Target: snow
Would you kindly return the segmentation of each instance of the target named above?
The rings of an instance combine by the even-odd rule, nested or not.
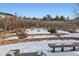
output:
[[[70,32],[61,30],[57,30],[56,29],[57,33],[62,34],[60,33],[65,34],[70,34]]]
[[[4,40],[8,40],[19,39],[18,36],[13,36],[9,37],[4,39]]]
[[[52,35],[41,35],[43,36],[37,35],[39,36],[29,36],[26,38],[49,38],[56,37],[58,36]]]
[[[71,33],[73,34],[65,35],[60,36],[62,37],[79,37],[79,33]]]
[[[26,28],[25,33],[30,34],[49,34],[51,33],[46,30],[48,29],[27,29]]]
[[[79,33],[79,29],[74,30]]]
[[[17,35],[15,34],[17,33],[8,33],[4,35],[8,36]]]
[[[66,35],[61,35],[61,37],[79,37],[79,33],[70,33],[66,31],[61,30],[57,30],[57,33],[61,34],[65,34]]]
[[[29,52],[30,54],[30,52],[43,51],[46,55],[51,56],[55,56],[53,55],[58,56],[60,55],[61,56],[66,55],[64,56],[68,56],[73,55],[71,56],[75,55],[73,56],[78,55],[79,55],[79,51],[65,52],[50,52],[52,49],[47,45],[50,43],[58,45],[65,44],[79,43],[79,40],[42,40],[44,41],[39,41],[25,42],[17,43],[13,44],[1,45],[0,48],[0,55],[4,56],[5,55],[11,50],[13,50],[20,49],[21,53]],[[27,29],[26,28],[25,33],[30,34],[51,34],[46,30],[48,29]],[[70,33],[66,31],[58,30],[57,33],[65,33],[68,35],[61,35],[61,37],[79,37],[79,33]],[[29,36],[25,38],[30,38],[28,39],[33,38],[45,38],[58,37],[54,35],[41,35],[43,36],[39,35],[37,36]],[[7,38],[5,40],[19,39],[17,35],[16,37],[16,33],[12,33],[10,34],[5,34],[5,37],[7,35]],[[65,47],[65,51],[68,50],[72,49],[72,47]],[[56,51],[60,51],[62,49],[60,48],[56,48]],[[77,46],[76,48],[78,48]]]
[[[39,41],[25,42],[17,43],[13,44],[1,45],[0,48],[0,55],[4,56],[5,55],[11,50],[13,50],[20,49],[21,53],[29,52],[30,54],[30,52],[43,51],[46,55],[50,56],[54,55],[52,56],[56,55],[56,56],[60,55],[61,56],[66,55],[70,56],[68,55],[75,55],[73,56],[78,55],[79,55],[79,51],[65,52],[55,52],[57,53],[53,52],[53,53],[49,51],[53,50],[47,45],[50,43],[58,45],[65,44],[79,43],[79,40],[42,40],[44,41]],[[27,34],[52,34],[46,30],[48,29],[44,29],[40,28],[38,29],[26,29],[25,32]],[[79,37],[79,33],[70,33],[66,31],[61,30],[57,30],[57,33],[61,34],[65,34],[66,35],[61,35],[61,37]],[[4,39],[7,40],[19,39],[17,35],[16,37],[16,33],[8,33],[4,35],[4,36],[8,37]],[[41,35],[43,36],[39,35],[37,36],[30,36],[26,37],[27,39],[34,38],[49,38],[56,37],[58,36],[52,35]],[[72,47],[65,47],[65,51],[68,50],[72,49]],[[56,48],[56,51],[60,51],[62,49],[60,48]],[[76,48],[78,48],[77,46]]]
[[[24,50],[25,52],[29,52],[34,51],[41,49],[41,50],[46,49],[48,48],[45,48],[49,46],[48,45],[42,46],[43,45],[47,43],[42,42],[38,41],[40,42],[32,42],[20,43],[15,44],[7,45],[0,46],[0,55],[4,55],[9,51],[15,49],[20,49],[23,54]],[[41,47],[40,48],[40,46],[41,46]]]
[[[9,33],[2,35],[3,37],[8,38],[11,37],[9,38],[13,37],[11,36],[16,37],[16,33]]]
[[[78,40],[65,40],[67,41],[63,40],[64,41],[60,40],[42,40],[44,41],[39,41],[25,42],[17,43],[15,44],[3,45],[0,46],[0,55],[7,55],[5,54],[9,52],[7,51],[18,49],[20,49],[21,53],[26,52],[30,52],[39,51],[43,50],[41,51],[50,51],[52,49],[48,47],[48,43],[61,43],[66,42],[64,43],[71,42],[69,43],[79,42]],[[47,54],[50,55],[55,55],[53,54]],[[62,54],[61,52],[59,55]],[[58,50],[59,50],[59,49],[58,48]]]
[[[66,31],[58,30],[57,29],[57,33],[61,34],[65,34],[60,36],[61,37],[74,37],[79,38],[79,33],[70,33]]]
[[[57,53],[53,53],[45,51],[43,52],[48,56],[79,56],[79,51],[75,51],[69,52],[57,52],[59,53],[55,52]]]
[[[0,27],[0,31],[3,31],[2,27],[1,29]]]

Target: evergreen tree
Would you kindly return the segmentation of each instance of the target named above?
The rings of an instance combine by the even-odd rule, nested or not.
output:
[[[23,19],[26,19],[26,16],[24,16]]]
[[[51,15],[46,15],[47,19],[48,20],[52,20],[52,19]]]
[[[35,20],[38,18],[34,17],[31,19]]]
[[[59,20],[59,16],[57,16],[53,19],[55,20]]]
[[[43,20],[47,20],[47,16],[46,18],[44,15]]]
[[[64,21],[65,19],[64,15],[63,17],[62,15],[60,18],[60,21]]]

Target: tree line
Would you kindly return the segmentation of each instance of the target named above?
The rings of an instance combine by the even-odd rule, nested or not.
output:
[[[51,15],[47,14],[47,15],[40,19],[43,20],[47,20],[56,21],[62,21],[69,20],[69,17],[65,18],[64,16],[60,16],[56,15],[57,16],[53,18]],[[32,18],[29,17],[27,18],[24,16],[23,19],[28,19],[34,20],[38,20],[39,18],[34,17]],[[19,16],[19,18],[20,18],[20,17]]]

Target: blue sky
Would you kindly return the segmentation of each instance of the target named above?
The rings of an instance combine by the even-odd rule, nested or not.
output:
[[[75,4],[69,3],[71,4],[65,3],[61,4],[63,3],[0,3],[0,12],[12,13],[13,14],[17,13],[18,16],[22,16],[31,17],[39,17],[40,18],[48,14],[49,14],[53,17],[55,17],[57,15],[61,16],[62,15],[66,17],[69,16],[71,18],[75,17],[74,16],[73,11],[73,7],[74,9]]]

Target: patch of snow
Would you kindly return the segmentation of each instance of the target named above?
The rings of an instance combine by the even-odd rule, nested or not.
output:
[[[49,34],[51,33],[46,30],[48,29],[27,29],[26,28],[25,33],[30,34]]]
[[[61,30],[57,30],[56,29],[57,33],[62,34],[70,34],[70,32]]]
[[[74,30],[77,32],[79,32],[79,29]]]
[[[65,35],[60,36],[62,37],[79,37],[79,33],[71,33],[73,34]]]
[[[49,38],[56,37],[58,36],[52,35],[44,35],[40,36],[41,35],[37,36],[30,36],[26,38]]]
[[[8,34],[4,34],[7,35],[16,35],[16,33],[6,33]]]
[[[69,52],[60,52],[56,53],[50,52],[45,51],[44,53],[48,56],[79,56],[79,51],[75,51]]]
[[[0,31],[3,31],[2,27],[1,29],[0,27]]]
[[[19,39],[18,36],[13,36],[9,37],[4,39],[4,40],[8,40]]]

